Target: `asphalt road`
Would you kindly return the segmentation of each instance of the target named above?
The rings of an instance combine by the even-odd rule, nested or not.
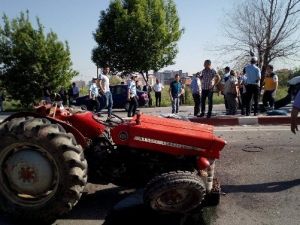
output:
[[[88,194],[84,196],[76,207],[67,215],[53,223],[58,225],[92,225],[149,224],[166,224],[175,225],[181,223],[187,225],[241,225],[282,225],[300,225],[300,169],[299,165],[300,159],[300,134],[295,135],[291,133],[288,126],[275,126],[257,127],[246,126],[242,127],[217,127],[215,132],[229,142],[222,152],[221,158],[217,164],[217,173],[222,185],[222,191],[227,194],[222,196],[220,206],[207,208],[184,217],[153,214],[144,209],[139,203],[141,202],[140,194],[132,195],[133,190],[126,190],[113,186],[103,186],[89,185],[87,189]],[[122,210],[112,211],[111,209],[119,202],[132,206]],[[8,218],[0,216],[0,225],[14,225],[15,223]]]

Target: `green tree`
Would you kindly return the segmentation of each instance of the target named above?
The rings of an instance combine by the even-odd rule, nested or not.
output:
[[[59,42],[57,35],[52,31],[45,35],[44,28],[37,17],[37,30],[33,27],[29,19],[29,12],[21,12],[19,17],[11,20],[5,15],[3,17],[3,27],[0,23],[0,74],[2,86],[6,87],[8,93],[16,100],[20,100],[23,106],[28,106],[36,100],[42,98],[42,88],[49,83],[54,90],[61,86],[65,86],[69,84],[72,78],[79,74],[71,68],[72,65],[68,43]]]
[[[102,11],[100,16],[98,28],[94,34],[94,38],[97,43],[97,47],[93,49],[92,55],[92,59],[97,66],[101,67],[107,64],[115,71],[130,72],[139,72],[148,74],[149,69],[156,71],[168,65],[174,64],[174,59],[178,51],[177,46],[177,42],[180,38],[183,32],[179,24],[179,20],[175,3],[171,0],[113,0],[106,11]]]

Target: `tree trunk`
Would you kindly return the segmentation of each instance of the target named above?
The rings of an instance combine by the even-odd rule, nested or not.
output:
[[[145,75],[143,71],[140,72],[142,74],[142,76],[147,86],[148,85],[148,79],[149,79],[148,71],[145,72]],[[145,76],[146,75],[146,76]]]

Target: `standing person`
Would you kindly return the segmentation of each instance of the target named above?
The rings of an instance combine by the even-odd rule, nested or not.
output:
[[[99,112],[100,110],[100,104],[98,99],[99,93],[99,89],[96,83],[97,79],[98,78],[93,78],[92,81],[92,83],[89,90],[89,98],[90,98],[92,102],[93,110],[95,107],[96,112]]]
[[[3,112],[4,110],[3,104],[5,100],[5,97],[3,92],[1,93],[0,94],[0,112]]]
[[[105,95],[106,105],[106,106],[108,110],[108,115],[107,120],[110,120],[111,118],[113,103],[112,94],[110,90],[110,82],[108,77],[109,71],[110,73],[110,68],[108,66],[104,66],[106,67],[103,67],[103,73],[100,78],[101,82],[100,83],[100,91]]]
[[[230,72],[230,75],[226,81],[224,85],[224,95],[226,99],[228,106],[228,111],[227,115],[235,115],[237,111],[238,101],[237,103],[238,89],[238,81],[235,73],[232,69]]]
[[[246,90],[246,85],[245,87],[247,80],[245,69],[243,69],[243,73],[239,76],[238,81],[239,90],[241,102],[241,114],[244,115],[245,115],[245,111],[247,99]]]
[[[180,83],[181,81],[182,88],[182,92],[180,96],[180,99],[179,104],[181,105],[185,104],[185,85],[181,79]]]
[[[50,83],[47,83],[43,89],[43,97],[44,95],[43,99],[44,99],[46,103],[51,103],[51,93],[52,95],[51,87]]]
[[[152,91],[152,87],[148,84],[146,84],[145,86],[144,84],[143,91],[147,92],[149,100],[148,106],[151,107],[152,107],[152,97],[151,93]]]
[[[296,96],[294,100],[293,107],[291,114],[291,130],[295,135],[297,130],[298,132],[298,127],[297,120],[298,114],[300,110],[300,91],[299,91]]]
[[[247,95],[246,100],[246,116],[248,116],[250,115],[251,103],[252,98],[253,98],[254,104],[254,116],[256,116],[258,112],[258,102],[260,90],[260,84],[261,74],[261,70],[257,67],[256,62],[257,64],[257,59],[256,57],[252,57],[251,61],[251,64],[246,66],[245,69],[246,74],[247,78],[246,91]]]
[[[135,115],[138,104],[137,97],[137,78],[138,78],[136,74],[132,74],[131,77],[131,79],[128,84],[128,96],[129,106],[128,113],[128,117],[131,117]]]
[[[73,91],[72,84],[68,89],[68,93],[67,91],[68,95],[68,101],[69,103],[68,102],[69,106],[72,105],[73,97]]]
[[[220,81],[220,77],[215,70],[211,68],[211,61],[209,60],[205,60],[204,64],[204,68],[201,73],[200,77],[201,83],[202,92],[201,99],[201,112],[200,117],[204,117],[205,111],[206,99],[208,99],[208,109],[207,118],[210,118],[212,113],[213,103],[213,92],[215,85],[217,85]]]
[[[67,105],[67,92],[66,92],[64,87],[61,87],[59,91],[59,96],[60,94],[63,105]]]
[[[268,106],[269,106],[271,110],[274,109],[274,105],[276,92],[278,87],[278,76],[273,72],[273,68],[274,69],[272,65],[268,65],[266,71],[266,75],[264,79],[264,85],[263,104],[265,110]]]
[[[200,112],[200,106],[201,98],[200,100],[201,94],[201,82],[199,77],[200,75],[198,72],[193,79],[191,83],[192,97],[193,95],[194,105],[194,116],[198,116],[198,115]]]
[[[160,107],[161,105],[161,95],[162,89],[165,87],[158,81],[160,80],[156,79],[156,84],[154,84],[153,89],[155,93],[156,105],[156,107]]]
[[[227,66],[227,68],[226,66],[224,70],[225,74],[224,74],[221,82],[223,87],[224,90],[224,86],[230,75],[230,71],[231,71],[230,67]],[[226,108],[226,112],[227,114],[229,110],[228,105],[224,92],[223,91],[224,98],[225,110]]]
[[[179,109],[180,96],[181,96],[183,92],[182,85],[180,81],[180,77],[179,74],[176,74],[175,76],[175,80],[171,82],[169,90],[169,93],[172,104],[172,113],[178,113]]]
[[[80,92],[78,87],[77,87],[75,82],[73,82],[72,85],[72,96],[73,100],[79,97],[79,92]]]

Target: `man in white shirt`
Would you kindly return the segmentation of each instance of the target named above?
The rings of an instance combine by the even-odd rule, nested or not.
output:
[[[106,67],[103,67],[103,73],[100,78],[101,82],[100,83],[100,90],[105,96],[106,102],[106,106],[108,110],[108,121],[111,118],[113,103],[112,95],[110,91],[110,84],[109,80],[108,75],[110,71],[110,68],[108,66],[104,66]]]
[[[161,103],[161,95],[162,89],[165,87],[158,81],[160,80],[156,79],[156,84],[154,84],[153,89],[155,93],[156,105],[156,107],[160,107]]]

